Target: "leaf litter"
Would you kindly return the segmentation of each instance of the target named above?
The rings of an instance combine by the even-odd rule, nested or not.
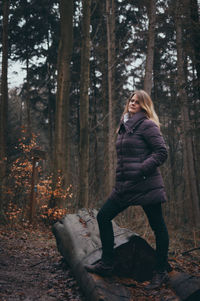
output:
[[[80,301],[84,300],[81,292],[69,268],[60,255],[57,250],[56,243],[50,228],[46,227],[46,226],[34,228],[30,226],[26,227],[26,229],[18,227],[15,229],[6,229],[1,226],[0,231],[0,301],[36,300],[47,301],[61,300]]]
[[[56,242],[51,230],[51,226],[45,226],[41,224],[36,227],[28,224],[21,226],[17,225],[13,228],[0,227],[0,301],[17,301],[21,300],[32,301],[36,300],[47,301],[63,301],[67,300],[72,301],[86,301],[69,267],[63,259],[63,258],[57,250]],[[139,283],[131,279],[114,277],[114,281],[118,282],[130,289],[131,295],[131,301],[143,301],[147,300],[158,301],[178,301],[179,299],[167,285],[163,285],[161,289],[148,292],[145,289],[146,283]],[[199,258],[199,250],[185,254],[171,252],[169,261],[174,270],[191,274],[200,277]]]

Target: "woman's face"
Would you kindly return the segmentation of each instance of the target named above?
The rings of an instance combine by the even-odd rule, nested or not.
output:
[[[134,114],[142,110],[142,109],[139,103],[138,97],[135,93],[130,100],[128,106],[128,111],[130,114]]]

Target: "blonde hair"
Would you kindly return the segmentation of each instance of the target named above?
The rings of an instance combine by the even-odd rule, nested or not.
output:
[[[126,104],[125,107],[122,117],[122,119],[127,112],[128,114],[128,109],[129,103],[131,99],[136,94],[140,105],[142,109],[145,113],[148,119],[149,119],[155,122],[158,127],[160,128],[160,124],[158,116],[155,111],[153,103],[150,96],[149,97],[148,93],[143,90],[135,90],[128,99]]]

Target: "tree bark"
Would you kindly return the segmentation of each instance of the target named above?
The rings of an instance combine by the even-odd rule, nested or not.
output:
[[[107,47],[106,26],[106,21],[102,16],[101,30],[102,37],[101,42],[98,49],[99,53],[100,59],[99,69],[102,75],[101,84],[102,109],[103,115],[103,169],[103,180],[101,186],[103,193],[103,198],[107,197],[110,191],[110,189],[108,186],[108,161],[109,163],[108,156],[108,88],[107,59]],[[101,15],[104,16],[106,12],[106,4],[103,0],[100,3],[100,9]]]
[[[30,48],[26,43],[25,48],[25,57],[26,73],[26,77],[25,96],[24,102],[25,104],[25,112],[24,125],[26,129],[27,133],[27,135],[30,139],[31,135],[31,119],[30,96]],[[24,3],[24,13],[25,24],[24,26],[26,35],[28,35],[28,27],[30,23],[30,17],[28,13],[28,8],[29,4],[27,0]]]
[[[8,71],[8,29],[9,19],[8,21],[9,15],[9,2],[8,0],[4,0],[3,3],[3,22],[2,43],[2,64],[1,85],[0,106],[0,192],[1,192],[3,181],[4,183],[6,172],[6,159],[5,161],[6,153],[6,140],[7,122],[8,100],[8,83],[7,79]]]
[[[66,0],[61,0],[59,10],[60,8],[60,27],[61,33],[58,52],[58,73],[57,84],[56,107],[55,136],[54,147],[54,181],[56,181],[58,174],[62,177],[63,181],[63,186],[65,187],[70,184],[70,172],[69,168],[70,152],[69,124],[69,116],[70,82],[70,67],[72,51],[73,43],[73,0],[64,1]],[[60,203],[55,205],[61,205]]]
[[[52,158],[54,149],[53,144],[54,126],[54,115],[53,104],[54,100],[52,92],[52,81],[51,77],[53,72],[51,71],[53,70],[52,65],[49,61],[49,59],[48,58],[46,63],[47,65],[47,82],[48,100],[48,131],[49,149],[49,158]],[[47,29],[47,31],[46,38],[48,50],[48,54],[50,50],[49,32]],[[53,163],[51,159],[50,162],[50,170],[53,170]]]
[[[26,126],[28,137],[31,137],[31,118],[30,101],[30,86],[29,65],[29,52],[27,48],[26,49],[26,90],[25,95],[26,113],[25,117],[26,122]]]
[[[115,87],[114,82],[114,70],[115,48],[115,9],[114,0],[106,0],[106,14],[107,36],[107,46],[108,50],[107,54],[108,62],[108,103],[109,101],[108,110],[108,115],[109,113],[108,120],[108,182],[109,192],[111,192],[113,186],[115,174],[115,133],[116,127],[114,115],[115,109],[115,98],[114,91]]]
[[[199,13],[199,9],[198,5],[197,0],[190,0],[190,10],[189,8],[190,14],[190,23],[189,23],[191,27],[191,44],[193,48],[194,54],[193,61],[194,59],[194,64],[196,69],[197,75],[197,85],[198,95],[200,98],[200,42],[199,44],[200,38],[200,28]]]
[[[200,214],[199,199],[195,169],[194,159],[193,144],[191,133],[191,128],[189,116],[188,102],[186,88],[186,80],[184,72],[184,55],[183,48],[184,50],[182,31],[182,17],[183,13],[180,9],[182,6],[180,0],[177,0],[176,5],[176,14],[175,18],[176,34],[177,58],[178,84],[178,88],[181,105],[181,110],[182,132],[183,147],[184,157],[184,172],[186,191],[185,201],[189,206],[189,210],[190,214],[189,219],[190,221],[194,221],[194,226],[198,226],[200,223]]]
[[[154,56],[155,38],[155,33],[156,13],[156,0],[151,0],[150,3],[150,5],[148,11],[149,20],[148,39],[147,49],[146,64],[145,70],[144,85],[144,89],[150,96],[152,87],[153,69]]]
[[[88,207],[89,195],[89,123],[89,84],[90,76],[89,78],[90,65],[89,61],[90,57],[90,20],[91,0],[83,0],[83,10],[82,33],[82,37],[81,60],[81,72],[80,103],[80,137],[79,146],[80,162],[79,167],[80,165],[79,176],[79,207]]]

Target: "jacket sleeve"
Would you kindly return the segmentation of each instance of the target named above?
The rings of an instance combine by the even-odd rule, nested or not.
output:
[[[147,176],[151,174],[155,171],[157,167],[163,164],[166,160],[168,155],[167,156],[167,151],[165,142],[162,135],[161,135],[159,127],[152,121],[147,119],[144,123],[144,127],[142,133],[144,139],[147,144],[148,148],[150,149],[150,153],[147,159],[144,160],[141,167],[141,172],[143,176]]]

